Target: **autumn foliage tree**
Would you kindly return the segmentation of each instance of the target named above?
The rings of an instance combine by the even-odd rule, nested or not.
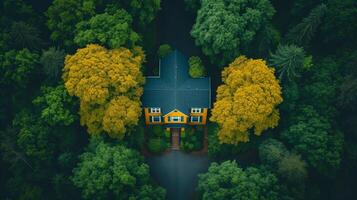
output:
[[[263,130],[277,126],[279,118],[279,110],[275,107],[282,102],[281,89],[278,81],[274,75],[274,69],[268,67],[265,61],[260,59],[249,59],[243,56],[234,59],[236,60],[223,70],[222,77],[223,84],[217,88],[217,99],[212,110],[212,115],[210,120],[219,124],[220,128],[218,136],[221,143],[236,144],[240,142],[245,142],[249,141],[249,136],[252,131],[256,135],[260,135]]]
[[[97,45],[88,45],[84,48],[80,49],[74,54],[66,57],[63,78],[65,82],[65,86],[71,96],[77,96],[80,100],[80,108],[81,124],[87,126],[89,134],[96,135],[106,132],[112,137],[117,138],[123,138],[127,128],[136,125],[141,114],[140,97],[143,91],[142,86],[144,82],[144,78],[140,70],[141,65],[144,59],[143,51],[139,48],[134,48],[134,50],[123,48],[112,50],[108,50],[101,46]]]

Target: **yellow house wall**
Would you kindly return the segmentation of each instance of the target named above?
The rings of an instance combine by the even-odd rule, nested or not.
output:
[[[205,125],[207,121],[208,108],[204,108],[202,113],[190,113],[190,116],[201,116],[202,122],[200,123],[193,123],[189,122],[188,117],[188,116],[183,113],[179,111],[173,111],[167,114],[163,117],[162,122],[150,122],[150,117],[153,116],[160,116],[163,114],[161,113],[149,113],[149,108],[144,108],[145,121],[146,125],[152,125],[165,124],[163,123],[170,124],[176,124],[174,123],[186,124],[186,123],[190,125]],[[170,122],[168,121],[168,117],[174,117],[172,116],[182,117],[180,116],[184,117],[184,121],[182,122]]]
[[[164,123],[171,124],[186,124],[188,121],[188,116],[183,113],[179,111],[173,111],[164,116]],[[170,117],[184,117],[184,121],[182,122],[169,122],[168,119]]]
[[[155,124],[163,124],[163,122],[150,122],[150,117],[153,116],[160,116],[163,114],[161,113],[151,113],[149,112],[149,108],[144,108],[145,121],[146,125]]]
[[[204,108],[202,113],[190,113],[190,116],[201,116],[202,122],[200,123],[193,123],[189,122],[190,125],[202,125],[206,124],[207,120],[207,116],[208,110],[207,108]]]

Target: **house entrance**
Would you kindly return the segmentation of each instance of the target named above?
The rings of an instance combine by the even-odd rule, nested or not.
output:
[[[179,150],[180,148],[180,128],[172,128],[170,129],[171,133],[171,149],[174,150]]]

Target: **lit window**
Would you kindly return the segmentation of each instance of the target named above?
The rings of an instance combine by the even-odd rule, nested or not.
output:
[[[192,108],[191,111],[191,113],[201,113],[202,111],[202,109],[200,108]]]
[[[183,122],[184,120],[184,118],[179,116],[170,116],[169,118],[168,116],[168,121],[171,122]]]
[[[161,116],[151,116],[150,118],[150,122],[161,122]]]
[[[150,113],[161,113],[161,109],[159,108],[150,108]]]
[[[201,121],[201,116],[191,116],[191,122],[196,123],[200,123]]]

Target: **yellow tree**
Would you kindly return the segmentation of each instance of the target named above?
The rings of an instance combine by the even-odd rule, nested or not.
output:
[[[260,59],[249,59],[243,56],[239,56],[230,65],[223,70],[222,75],[223,84],[218,87],[217,92],[217,99],[212,110],[212,115],[210,120],[219,124],[220,128],[218,136],[221,143],[236,144],[240,142],[245,142],[249,141],[249,135],[252,131],[256,135],[260,135],[263,130],[277,126],[279,118],[279,112],[276,106],[282,102],[281,89],[279,83],[274,74],[274,69],[268,67],[265,61]]]
[[[141,65],[144,60],[144,54],[141,48],[135,48],[131,50],[123,48],[108,50],[103,47],[98,45],[91,44],[79,50],[73,55],[66,56],[63,78],[66,88],[71,96],[77,96],[80,100],[80,108],[81,124],[86,125],[90,134],[95,135],[107,132],[111,137],[118,138],[123,138],[127,128],[137,124],[139,116],[141,115],[141,108],[140,97],[143,91],[144,78],[140,69]]]

